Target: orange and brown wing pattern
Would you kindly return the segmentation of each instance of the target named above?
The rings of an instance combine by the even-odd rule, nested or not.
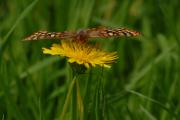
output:
[[[24,40],[30,41],[31,40],[38,40],[49,39],[47,40],[52,39],[64,39],[73,38],[75,34],[74,32],[53,32],[43,31],[39,31],[37,32],[36,32],[33,34],[25,38]]]
[[[116,37],[132,37],[141,35],[141,33],[136,31],[124,28],[111,29],[107,28],[91,28],[93,29],[88,29],[87,31],[89,39],[90,38],[101,38]]]

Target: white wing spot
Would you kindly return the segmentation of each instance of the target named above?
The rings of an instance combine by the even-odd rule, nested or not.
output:
[[[51,37],[55,37],[55,35],[53,34],[51,34]]]
[[[131,34],[127,32],[126,31],[126,36],[129,37],[131,36]]]
[[[113,33],[111,32],[108,33],[109,36],[113,36]]]

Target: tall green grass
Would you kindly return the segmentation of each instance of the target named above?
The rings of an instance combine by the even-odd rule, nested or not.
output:
[[[143,33],[142,37],[134,38],[97,39],[93,41],[98,42],[108,51],[117,51],[119,56],[118,60],[110,69],[94,68],[90,70],[85,74],[78,77],[79,86],[71,92],[80,90],[84,108],[83,118],[86,120],[144,120],[180,120],[180,62],[180,15],[179,0],[173,0],[169,1],[165,0],[76,0],[56,0],[52,1],[46,0],[1,0],[0,3],[0,119],[5,120],[57,120],[61,117],[69,88],[72,80],[71,71],[70,67],[63,58],[52,56],[42,54],[41,47],[49,47],[54,41],[21,42],[22,39],[33,32],[40,30],[58,31],[73,30],[84,28],[100,26],[117,27],[125,27],[134,29]],[[72,97],[67,108],[64,119],[80,119],[81,114],[77,107],[74,103],[75,97],[71,96]]]

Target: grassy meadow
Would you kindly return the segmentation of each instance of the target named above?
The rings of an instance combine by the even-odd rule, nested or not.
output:
[[[180,120],[180,0],[84,0],[0,0],[0,119],[3,120],[93,120]],[[72,85],[73,78],[71,66],[67,63],[67,59],[62,57],[43,54],[42,47],[49,47],[54,43],[60,43],[60,40],[38,41],[33,41],[23,42],[23,38],[37,31],[42,30],[54,31],[75,30],[97,27],[99,26],[105,26],[113,28],[117,28],[122,27],[136,30],[142,33],[141,37],[124,38],[101,38],[93,39],[91,43],[98,43],[101,49],[111,52],[116,51],[119,58],[110,68],[94,67],[86,71],[86,73],[78,76],[76,85]]]

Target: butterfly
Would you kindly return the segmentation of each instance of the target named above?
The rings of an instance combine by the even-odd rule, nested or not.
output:
[[[58,39],[72,39],[73,41],[77,41],[83,43],[87,42],[89,40],[87,39],[96,38],[102,38],[119,37],[131,37],[138,36],[142,33],[136,31],[124,28],[115,28],[115,29],[103,27],[99,27],[99,28],[81,29],[83,30],[76,31],[72,31],[56,32],[40,31],[36,32],[29,36],[24,39],[25,41],[38,40],[42,40],[47,39],[45,40]]]

